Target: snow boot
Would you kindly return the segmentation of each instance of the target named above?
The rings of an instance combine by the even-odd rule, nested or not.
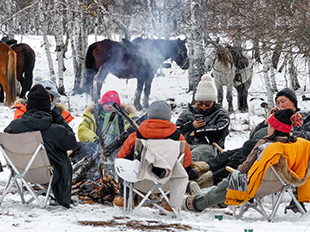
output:
[[[189,181],[188,186],[187,184],[187,189],[186,193],[187,192],[191,195],[198,195],[203,194],[202,190],[201,189],[197,183],[198,182],[193,181]]]
[[[202,188],[211,187],[213,184],[213,172],[211,171],[209,171],[199,177],[196,182],[197,182],[201,189]]]
[[[290,203],[286,208],[285,206],[285,210],[284,213],[287,214],[287,211],[290,210],[291,210],[295,213],[296,213],[300,212],[297,206],[293,200],[292,199]],[[307,211],[305,207],[303,202],[299,202],[302,207],[305,211],[306,213]]]

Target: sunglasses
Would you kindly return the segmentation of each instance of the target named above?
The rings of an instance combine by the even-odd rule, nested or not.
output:
[[[198,105],[202,107],[203,105],[207,106],[207,107],[212,105],[213,101],[198,101]]]

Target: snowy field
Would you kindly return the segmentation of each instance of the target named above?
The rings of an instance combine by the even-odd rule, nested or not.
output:
[[[290,212],[284,215],[284,208],[290,201],[289,196],[285,196],[279,210],[274,223],[269,223],[264,220],[261,215],[254,211],[247,212],[241,220],[234,219],[231,215],[232,211],[230,208],[222,209],[213,208],[207,209],[201,213],[181,212],[182,220],[177,220],[167,216],[159,215],[157,210],[149,208],[143,208],[135,215],[124,215],[121,209],[110,205],[95,204],[91,205],[81,203],[68,209],[58,206],[51,206],[46,210],[38,208],[35,204],[27,205],[20,204],[20,197],[16,194],[8,194],[0,208],[0,225],[1,231],[86,231],[163,231],[241,231],[250,228],[255,232],[266,231],[296,231],[301,232],[310,231],[310,215],[303,216]],[[250,131],[258,122],[262,121],[265,114],[264,109],[260,106],[262,99],[266,100],[264,84],[260,66],[256,65],[249,98],[249,112],[245,113],[235,112],[231,116],[231,132],[226,141],[225,150],[241,147],[248,137]],[[154,77],[150,102],[159,99],[175,98],[178,107],[173,111],[173,123],[192,98],[192,93],[187,92],[188,83],[187,72],[173,65],[171,69],[162,69],[164,76]],[[76,133],[85,108],[92,100],[85,94],[72,96],[71,92],[73,87],[74,79],[70,49],[66,56],[65,64],[67,69],[64,75],[67,97],[61,97],[61,101],[69,110],[75,118],[70,124]],[[102,89],[102,93],[113,89],[119,92],[122,103],[132,103],[136,86],[136,80],[134,79],[128,81],[119,79],[109,74]],[[36,60],[34,76],[48,77],[48,67],[41,37],[25,36],[14,38],[21,42],[28,43],[34,50],[36,54]],[[4,129],[13,118],[14,111],[0,103],[0,132]],[[301,110],[309,110],[310,103],[300,100],[303,94],[309,95],[309,91],[298,90],[297,94]],[[6,168],[4,172],[0,173],[0,193],[2,192],[8,176],[9,172]],[[283,88],[285,84],[282,74],[277,74],[279,89]],[[307,81],[308,77],[301,75],[301,86],[308,85]],[[217,214],[224,214],[223,220],[219,221],[213,217]],[[56,54],[52,51],[54,66],[57,71]],[[234,90],[234,108],[237,106],[236,92]],[[53,46],[55,41],[50,37],[50,41]],[[306,204],[306,208],[310,211],[310,204]],[[139,116],[145,112],[138,112]],[[5,163],[1,156],[1,163]],[[92,37],[89,42],[94,42]],[[223,106],[226,107],[226,101]]]

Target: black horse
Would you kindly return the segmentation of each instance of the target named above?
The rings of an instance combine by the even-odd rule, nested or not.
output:
[[[174,61],[183,69],[189,69],[189,64],[186,45],[185,47],[186,40],[182,40],[178,39],[174,40],[154,39],[147,39],[137,38],[131,42],[124,39],[122,43],[117,42],[106,39],[102,41],[91,44],[88,49],[86,57],[86,62],[85,87],[90,91],[94,85],[93,94],[93,98],[98,100],[102,84],[108,74],[111,73],[119,78],[129,79],[132,78],[137,78],[137,90],[135,96],[134,105],[139,110],[143,109],[140,103],[140,100],[143,87],[144,87],[144,99],[143,104],[146,109],[149,105],[149,99],[151,84],[155,74],[160,66],[165,60],[170,59]]]

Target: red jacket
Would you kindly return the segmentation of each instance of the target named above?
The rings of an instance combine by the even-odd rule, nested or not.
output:
[[[168,137],[173,134],[177,130],[176,125],[166,120],[154,119],[150,119],[143,121],[140,125],[138,129],[139,132],[144,138],[149,139],[163,139]],[[135,142],[137,138],[137,132],[132,132],[129,136],[124,143],[117,155],[117,158],[123,158],[129,154],[132,150],[134,148]],[[192,159],[192,155],[190,151],[190,149],[187,143],[188,142],[186,142],[185,147],[185,154],[183,162],[183,167],[188,167],[191,163]],[[181,133],[178,140],[181,141],[186,141]]]
[[[27,110],[26,105],[28,104],[24,101],[19,101],[11,108],[14,109],[15,109],[14,118],[15,119],[19,119]],[[75,118],[65,109],[65,107],[60,104],[56,103],[56,106],[54,107],[58,107],[60,108],[62,117],[63,117],[68,124]]]

